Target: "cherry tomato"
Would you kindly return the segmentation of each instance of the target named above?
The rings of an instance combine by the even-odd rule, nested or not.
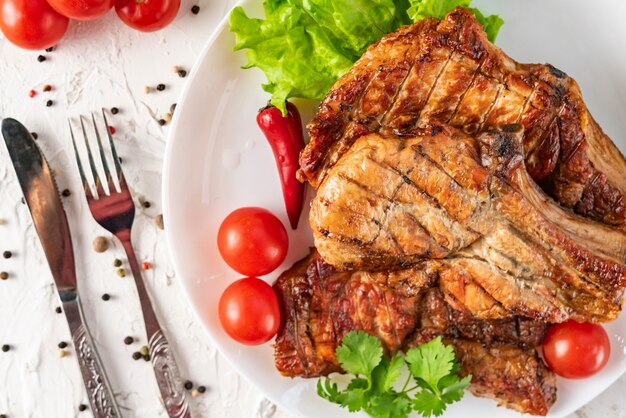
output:
[[[22,48],[34,50],[42,50],[57,44],[66,32],[69,22],[68,18],[59,14],[44,0],[0,0],[0,29],[9,41]]]
[[[229,336],[240,343],[248,345],[258,345],[267,342],[277,333],[280,323],[280,311],[277,297],[272,287],[265,282],[257,278],[248,277],[236,281],[227,287],[219,300],[219,319],[224,329]]]
[[[288,250],[288,236],[285,228],[278,218],[265,209],[256,207],[247,207],[235,210],[224,219],[218,231],[218,247],[221,255],[227,264],[240,274],[247,276],[262,276],[275,270],[284,260]]]
[[[600,325],[589,323],[578,323],[574,321],[569,321],[551,326],[545,336],[542,346],[544,359],[547,365],[557,374],[563,377],[575,379],[588,377],[596,373],[606,365],[610,354],[610,341],[605,331]]]
[[[177,14],[181,4],[181,0],[116,0],[115,8],[118,15],[123,22],[129,26],[140,31],[149,32],[161,29],[173,21]]]
[[[69,18],[77,20],[92,20],[104,15],[113,7],[115,0],[47,0],[50,5],[59,13]]]

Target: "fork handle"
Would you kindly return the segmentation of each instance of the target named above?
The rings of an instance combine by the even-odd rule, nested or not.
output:
[[[64,310],[70,329],[80,369],[88,395],[89,400],[93,414],[95,418],[122,418],[121,414],[112,392],[110,384],[103,368],[91,336],[85,324],[82,309],[78,297],[69,301],[63,303]]]
[[[138,292],[145,325],[148,337],[148,343],[151,360],[162,400],[169,417],[174,418],[191,418],[189,408],[179,370],[169,344],[161,328],[148,295],[132,245],[128,234],[128,239],[120,239],[126,252]]]

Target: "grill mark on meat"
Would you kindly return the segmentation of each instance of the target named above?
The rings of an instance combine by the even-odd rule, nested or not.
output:
[[[437,76],[427,95],[423,106],[419,110],[416,116],[415,121],[415,125],[419,125],[419,120],[421,119],[422,113],[424,109],[430,100],[431,97],[436,88],[441,76],[445,71],[449,64],[456,49],[452,49],[449,54],[445,63],[442,67]]]
[[[486,121],[487,121],[490,114],[494,108],[495,105],[498,101],[502,93],[502,92],[505,88],[505,86],[501,84],[498,84],[498,88],[496,96],[490,105],[486,110],[479,124],[479,127],[477,131],[481,131],[484,130]]]
[[[480,62],[464,92],[460,95],[456,105],[450,116],[445,122],[449,124],[455,117],[460,106],[467,93],[473,88],[476,80],[479,75],[482,75],[481,71],[484,60]]]

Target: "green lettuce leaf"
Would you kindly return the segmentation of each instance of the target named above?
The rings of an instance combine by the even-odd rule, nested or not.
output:
[[[442,18],[447,12],[457,6],[469,6],[471,0],[264,0],[263,5],[266,19],[249,18],[241,7],[234,8],[229,17],[229,27],[236,37],[235,50],[245,50],[248,61],[244,68],[259,67],[265,74],[268,82],[261,87],[272,96],[270,102],[286,114],[285,101],[292,97],[322,100],[336,80],[347,72],[368,46],[404,24],[408,24],[426,17]],[[494,15],[486,17],[476,9],[471,9],[486,30],[490,40],[494,40],[503,21],[500,17]]]

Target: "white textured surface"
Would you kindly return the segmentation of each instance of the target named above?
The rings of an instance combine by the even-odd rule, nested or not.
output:
[[[37,63],[37,53],[19,50],[0,37],[0,117],[14,117],[39,134],[38,142],[56,171],[59,187],[69,189],[74,193],[64,200],[72,230],[79,274],[87,316],[125,417],[164,417],[149,363],[131,360],[131,353],[146,343],[135,289],[131,277],[118,278],[112,263],[115,258],[124,259],[122,247],[114,243],[106,253],[96,255],[90,247],[94,237],[108,234],[94,223],[80,194],[73,161],[69,158],[66,119],[104,107],[118,106],[122,111],[109,122],[116,128],[116,144],[124,163],[124,169],[138,199],[144,199],[152,203],[151,208],[139,208],[135,226],[135,247],[140,259],[151,262],[155,267],[144,274],[149,290],[154,297],[158,313],[168,331],[184,376],[209,388],[207,393],[190,400],[196,417],[233,417],[284,418],[290,417],[265,400],[222,360],[193,318],[168,259],[163,232],[156,228],[153,219],[160,211],[161,164],[168,127],[160,127],[157,121],[175,101],[185,80],[173,73],[172,66],[179,65],[189,70],[208,36],[232,4],[232,0],[199,1],[201,12],[196,17],[188,11],[195,1],[185,1],[175,22],[166,30],[152,34],[141,34],[123,26],[113,13],[96,22],[74,23],[56,51],[44,54],[49,58],[45,63]],[[74,355],[59,358],[57,343],[71,340],[64,317],[53,312],[59,303],[27,209],[20,202],[21,194],[4,149],[0,146],[0,250],[11,250],[14,255],[10,260],[0,259],[0,270],[11,273],[10,280],[0,282],[0,343],[13,346],[8,353],[0,353],[0,412],[12,418],[66,418],[78,415],[78,404],[88,403]],[[622,396],[626,377],[577,414],[581,418],[626,418],[626,399]],[[166,91],[144,94],[144,85],[167,84]],[[140,341],[127,347],[122,341],[129,334]],[[99,297],[107,291],[113,298],[105,303]],[[53,85],[53,92],[41,93],[44,84]],[[34,99],[27,96],[30,88],[40,91]],[[48,109],[44,104],[49,98],[56,104]]]

